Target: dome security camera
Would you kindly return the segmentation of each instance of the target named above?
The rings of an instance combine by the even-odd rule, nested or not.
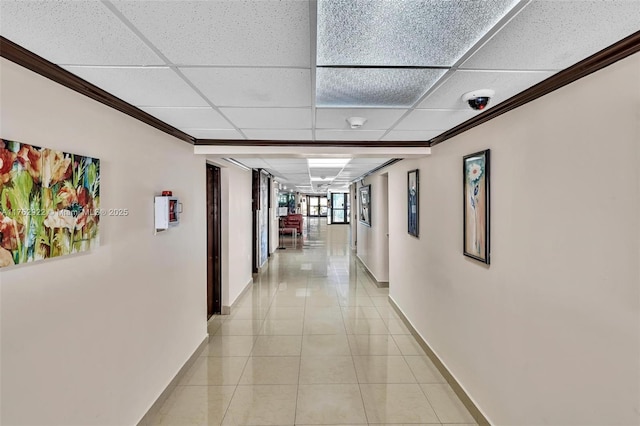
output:
[[[491,98],[495,95],[495,91],[490,89],[479,89],[481,90],[476,90],[466,93],[462,96],[462,100],[468,103],[469,106],[474,110],[480,111],[486,108]]]

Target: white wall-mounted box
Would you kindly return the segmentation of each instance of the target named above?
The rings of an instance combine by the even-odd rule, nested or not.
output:
[[[179,203],[177,198],[166,196],[156,196],[154,204],[155,208],[155,232],[167,230],[170,226],[175,226],[179,224],[179,214],[181,211],[181,204]]]

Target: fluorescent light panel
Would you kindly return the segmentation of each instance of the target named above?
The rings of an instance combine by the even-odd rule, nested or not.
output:
[[[352,160],[349,158],[309,158],[307,160],[309,168],[337,168],[341,169]]]

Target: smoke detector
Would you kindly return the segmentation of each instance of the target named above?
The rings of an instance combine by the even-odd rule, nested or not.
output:
[[[345,120],[350,124],[351,129],[358,129],[362,127],[367,121],[367,119],[363,117],[350,117]]]

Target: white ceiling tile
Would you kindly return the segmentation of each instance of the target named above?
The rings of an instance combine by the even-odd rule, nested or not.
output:
[[[166,56],[175,64],[230,65],[310,66],[310,45],[309,2],[293,0],[275,1],[175,1],[151,2],[134,0],[130,1],[113,1],[116,7]]]
[[[350,172],[344,171],[337,176],[336,180],[339,181],[345,180],[347,181],[351,181],[376,168],[380,166],[391,159],[385,158],[369,158],[366,164],[365,163],[359,164],[357,169]],[[356,160],[361,160],[356,158],[352,162]]]
[[[281,173],[290,179],[299,181],[308,182],[309,180],[309,176],[308,171],[304,170],[306,169],[301,168],[301,169],[296,172],[298,173],[291,173],[289,172]],[[280,171],[280,169],[272,166],[273,169]]]
[[[243,131],[249,139],[258,140],[312,140],[312,132],[310,129],[304,130],[296,130],[278,129],[274,130],[270,129],[243,129]]]
[[[240,128],[267,129],[311,129],[311,109],[305,108],[221,108],[221,111],[233,122]]]
[[[279,168],[271,166],[272,169],[277,170],[282,174],[292,179],[297,180],[303,180],[301,181],[309,180],[309,176],[308,172],[306,173],[283,173]]]
[[[391,130],[387,135],[382,138],[383,141],[427,141],[440,134],[446,130],[421,131],[401,130]]]
[[[446,71],[442,69],[418,69],[360,68],[317,68],[316,73],[316,104],[320,107],[369,107],[373,106],[396,107],[411,107]]]
[[[390,158],[353,158],[348,165],[348,167],[357,167],[361,168],[366,165],[375,165],[384,163],[390,160]]]
[[[257,169],[262,168],[266,168],[269,166],[268,165],[263,159],[259,158],[246,158],[242,158],[235,160],[238,161],[242,164],[250,168],[255,168]]]
[[[217,106],[227,106],[262,107],[267,106],[290,107],[311,107],[311,69],[261,68],[181,68],[182,72]]]
[[[373,131],[361,130],[316,130],[316,140],[356,141],[376,141],[384,134],[384,130]]]
[[[366,1],[340,0],[318,0],[318,65],[362,65],[451,66],[516,4],[518,0],[491,0],[479,1],[457,0],[436,1],[432,0],[388,0]]]
[[[167,123],[179,128],[219,129],[232,129],[233,127],[228,121],[212,108],[207,107],[181,108],[153,107],[142,107],[141,109]]]
[[[451,109],[468,109],[469,105],[462,99],[462,95],[473,90],[484,89],[491,89],[495,91],[495,96],[491,99],[487,109],[492,107],[555,74],[553,71],[466,71],[458,70],[445,82],[432,93],[420,104],[418,108]]]
[[[352,172],[344,176],[350,176],[355,177],[359,176],[364,173],[373,168],[377,167],[377,165],[376,164],[372,164],[370,165],[364,166],[352,171]]]
[[[417,109],[412,112],[397,125],[395,130],[428,130],[449,129],[480,113],[472,110],[449,110],[443,111],[437,110]]]
[[[274,163],[272,157],[266,160],[272,168],[279,170],[281,173],[294,176],[305,175],[302,177],[308,177],[308,170],[306,164],[302,164],[295,166],[283,167],[278,165],[278,163]]]
[[[531,2],[487,43],[463,64],[463,68],[492,69],[563,69],[601,50],[638,30],[640,26],[640,2],[633,0],[604,1],[600,0],[548,0]]]
[[[162,65],[165,63],[112,13],[99,1],[92,0],[80,1],[21,1],[1,0],[0,5],[0,26],[3,36],[50,61],[57,64],[114,65]]]
[[[234,129],[234,124],[243,129],[249,139],[288,140],[312,140],[312,121],[317,126],[315,140],[347,141],[352,140],[376,141],[443,75],[446,70],[317,68],[317,88],[311,86],[310,35],[316,30],[309,27],[309,5],[316,5],[308,0],[260,1],[240,0],[143,2],[138,0],[114,1],[115,6],[207,96],[222,109],[228,120],[208,104],[122,22],[109,9],[109,1],[24,1],[0,0],[0,23],[2,35],[197,138],[244,139],[244,134]],[[564,68],[638,30],[640,19],[640,0],[533,0],[458,70],[382,139],[386,141],[425,141],[476,115],[460,98],[463,93],[482,88],[496,90],[491,107]],[[495,0],[479,2],[455,0],[318,0],[318,10],[331,18],[318,23],[319,63],[378,65],[446,65],[452,62],[515,4],[517,0]],[[292,179],[309,180],[306,159],[268,159],[274,162],[270,170],[290,175]],[[356,177],[376,166],[376,159],[356,159],[343,170],[344,177]],[[345,118],[359,115],[369,119],[362,129],[350,130]],[[313,89],[321,107],[312,115]]]
[[[407,110],[405,109],[357,109],[335,108],[318,108],[316,111],[316,128],[342,129],[346,130],[350,129],[350,124],[345,120],[350,117],[365,117],[367,121],[362,128],[364,130],[377,130],[386,129],[398,120]]]
[[[271,164],[275,166],[283,167],[292,166],[298,166],[302,165],[302,166],[306,167],[308,163],[306,159],[294,158],[278,158],[274,159],[269,159],[269,164]]]
[[[306,178],[302,178],[298,179],[299,178],[293,178],[285,174],[284,179],[287,183],[292,184],[297,186],[300,185],[310,185],[310,180],[308,176]]]
[[[272,162],[272,159],[268,159],[269,164],[274,168],[279,170],[281,173],[288,174],[294,174],[305,173],[308,175],[307,167],[306,164],[299,165],[293,166],[286,166],[288,167],[281,166]]]
[[[131,104],[137,106],[207,106],[206,101],[199,95],[182,79],[173,71],[167,67],[161,68],[85,67],[65,66],[67,70]]]
[[[244,139],[242,135],[238,131],[234,130],[226,129],[206,129],[182,128],[181,130],[190,135],[198,139]]]

